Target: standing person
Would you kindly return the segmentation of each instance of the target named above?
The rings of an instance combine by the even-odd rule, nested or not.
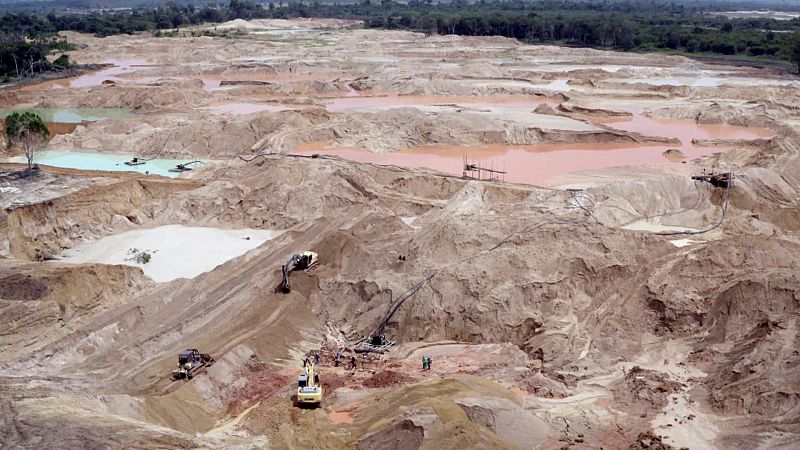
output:
[[[314,357],[315,365],[319,365],[320,361],[320,357],[319,352],[315,352]]]
[[[427,362],[428,370],[431,370],[432,358],[429,356],[428,355]]]
[[[428,370],[429,366],[428,365],[428,357],[424,355],[422,357],[422,369],[424,370]]]
[[[351,363],[351,369],[354,370],[356,369],[356,358],[355,356],[351,356],[350,365]]]
[[[341,359],[341,353],[338,351],[336,351],[335,356],[334,366],[337,367],[340,365]]]

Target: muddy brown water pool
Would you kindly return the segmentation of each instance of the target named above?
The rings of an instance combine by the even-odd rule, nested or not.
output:
[[[490,145],[474,146],[436,145],[417,147],[381,154],[357,148],[329,148],[322,142],[311,143],[300,147],[297,153],[332,155],[359,162],[389,165],[411,168],[427,168],[455,175],[462,175],[465,159],[480,166],[508,172],[502,177],[507,181],[541,185],[551,185],[561,176],[575,172],[619,166],[634,166],[656,164],[668,164],[730,150],[726,148],[696,146],[692,144],[692,139],[753,139],[773,137],[774,133],[769,129],[749,128],[726,125],[713,125],[697,124],[691,121],[658,119],[641,116],[630,118],[609,123],[610,127],[655,136],[660,136],[680,139],[683,144],[670,146],[614,143],[590,144]],[[672,148],[679,148],[686,158],[665,157],[664,152]]]
[[[501,145],[467,146],[436,145],[419,147],[383,154],[375,153],[360,149],[346,148],[316,150],[311,146],[302,146],[297,153],[332,155],[359,162],[399,166],[410,168],[426,168],[461,176],[465,158],[484,167],[508,172],[502,177],[507,181],[548,186],[560,175],[581,171],[608,167],[671,163],[662,154],[667,150],[667,146],[643,146],[639,144],[546,144],[541,145]],[[691,151],[682,150],[688,159],[726,150],[718,148],[691,147]]]
[[[22,87],[20,91],[75,88],[80,88],[98,86],[102,85],[106,81],[120,82],[125,80],[119,77],[131,75],[138,71],[143,69],[157,66],[151,65],[145,60],[118,60],[111,59],[103,61],[103,64],[112,64],[113,67],[87,73],[77,77],[59,79]]]
[[[633,117],[621,119],[617,121],[606,121],[606,125],[621,130],[640,133],[646,135],[680,139],[685,146],[690,145],[693,139],[710,140],[715,139],[734,140],[738,139],[751,140],[762,138],[770,138],[776,136],[774,131],[764,128],[752,128],[729,125],[707,124],[702,124],[689,120],[653,118],[635,114]]]
[[[335,112],[364,109],[426,105],[451,104],[472,104],[488,106],[496,106],[526,108],[534,108],[542,104],[557,105],[560,100],[533,96],[408,96],[388,95],[386,96],[351,96],[331,99],[327,104],[327,110]]]

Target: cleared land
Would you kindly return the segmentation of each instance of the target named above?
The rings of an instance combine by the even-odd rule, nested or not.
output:
[[[58,111],[126,111],[82,118],[51,138],[50,150],[142,157],[150,164],[199,160],[208,162],[174,178],[93,166],[98,158],[83,157],[80,168],[45,167],[26,177],[17,163],[0,166],[0,443],[23,448],[169,447],[242,448],[662,448],[796,448],[800,443],[800,146],[799,80],[769,70],[705,65],[680,57],[525,45],[503,38],[466,38],[359,29],[344,21],[234,21],[221,27],[241,30],[234,37],[68,36],[82,47],[69,56],[81,64],[110,64],[94,74],[1,91],[0,108]],[[369,334],[396,299],[416,285],[421,286],[390,319],[385,333],[400,343],[383,355],[358,356],[356,370],[332,366],[334,352]],[[290,401],[304,356],[321,351],[320,377],[327,391],[321,409],[299,409]],[[169,380],[179,350],[196,347],[218,361],[191,381]],[[292,273],[292,293],[278,293],[282,266],[292,254],[309,249],[321,255],[313,271]],[[503,182],[462,178],[464,157],[506,172]],[[734,173],[730,189],[690,178],[704,173]],[[89,249],[98,256],[73,264],[53,258]],[[132,249],[156,251],[148,264],[125,261]],[[434,358],[431,371],[420,370],[422,355]]]

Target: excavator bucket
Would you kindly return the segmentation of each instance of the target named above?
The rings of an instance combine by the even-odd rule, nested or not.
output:
[[[279,288],[283,293],[287,293],[291,292],[291,288],[289,278],[292,271],[301,270],[307,270],[315,266],[318,262],[318,254],[310,251],[307,251],[300,254],[293,255],[281,269],[282,271],[282,280]]]

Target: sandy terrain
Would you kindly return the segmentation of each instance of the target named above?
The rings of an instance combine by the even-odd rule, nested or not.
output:
[[[36,108],[73,121],[75,111],[108,111],[107,118],[63,125],[48,146],[73,163],[51,157],[28,176],[17,162],[0,166],[0,448],[248,448],[384,449],[543,448],[797,448],[800,444],[800,358],[797,333],[800,308],[800,99],[796,78],[769,70],[705,65],[682,57],[525,45],[505,38],[470,38],[363,29],[346,20],[233,21],[175,37],[67,35],[82,47],[69,56],[79,63],[109,64],[92,74],[2,92],[0,108]],[[320,409],[294,407],[292,397],[304,357],[316,354],[326,394]],[[190,381],[170,381],[179,350],[195,347],[214,356],[216,363]],[[182,160],[208,162],[172,179],[154,172],[115,171],[120,161],[135,156],[165,169]],[[280,293],[281,267],[292,254],[307,250],[320,254],[319,266],[291,274],[292,292]],[[398,343],[384,353],[354,353],[351,346],[372,332],[391,309],[383,334]],[[691,178],[712,173],[733,173],[730,189]],[[336,350],[356,357],[356,369],[334,364]],[[132,248],[150,251],[150,262],[134,262]],[[464,161],[507,173],[465,170]],[[421,370],[422,356],[432,356],[432,370]]]

